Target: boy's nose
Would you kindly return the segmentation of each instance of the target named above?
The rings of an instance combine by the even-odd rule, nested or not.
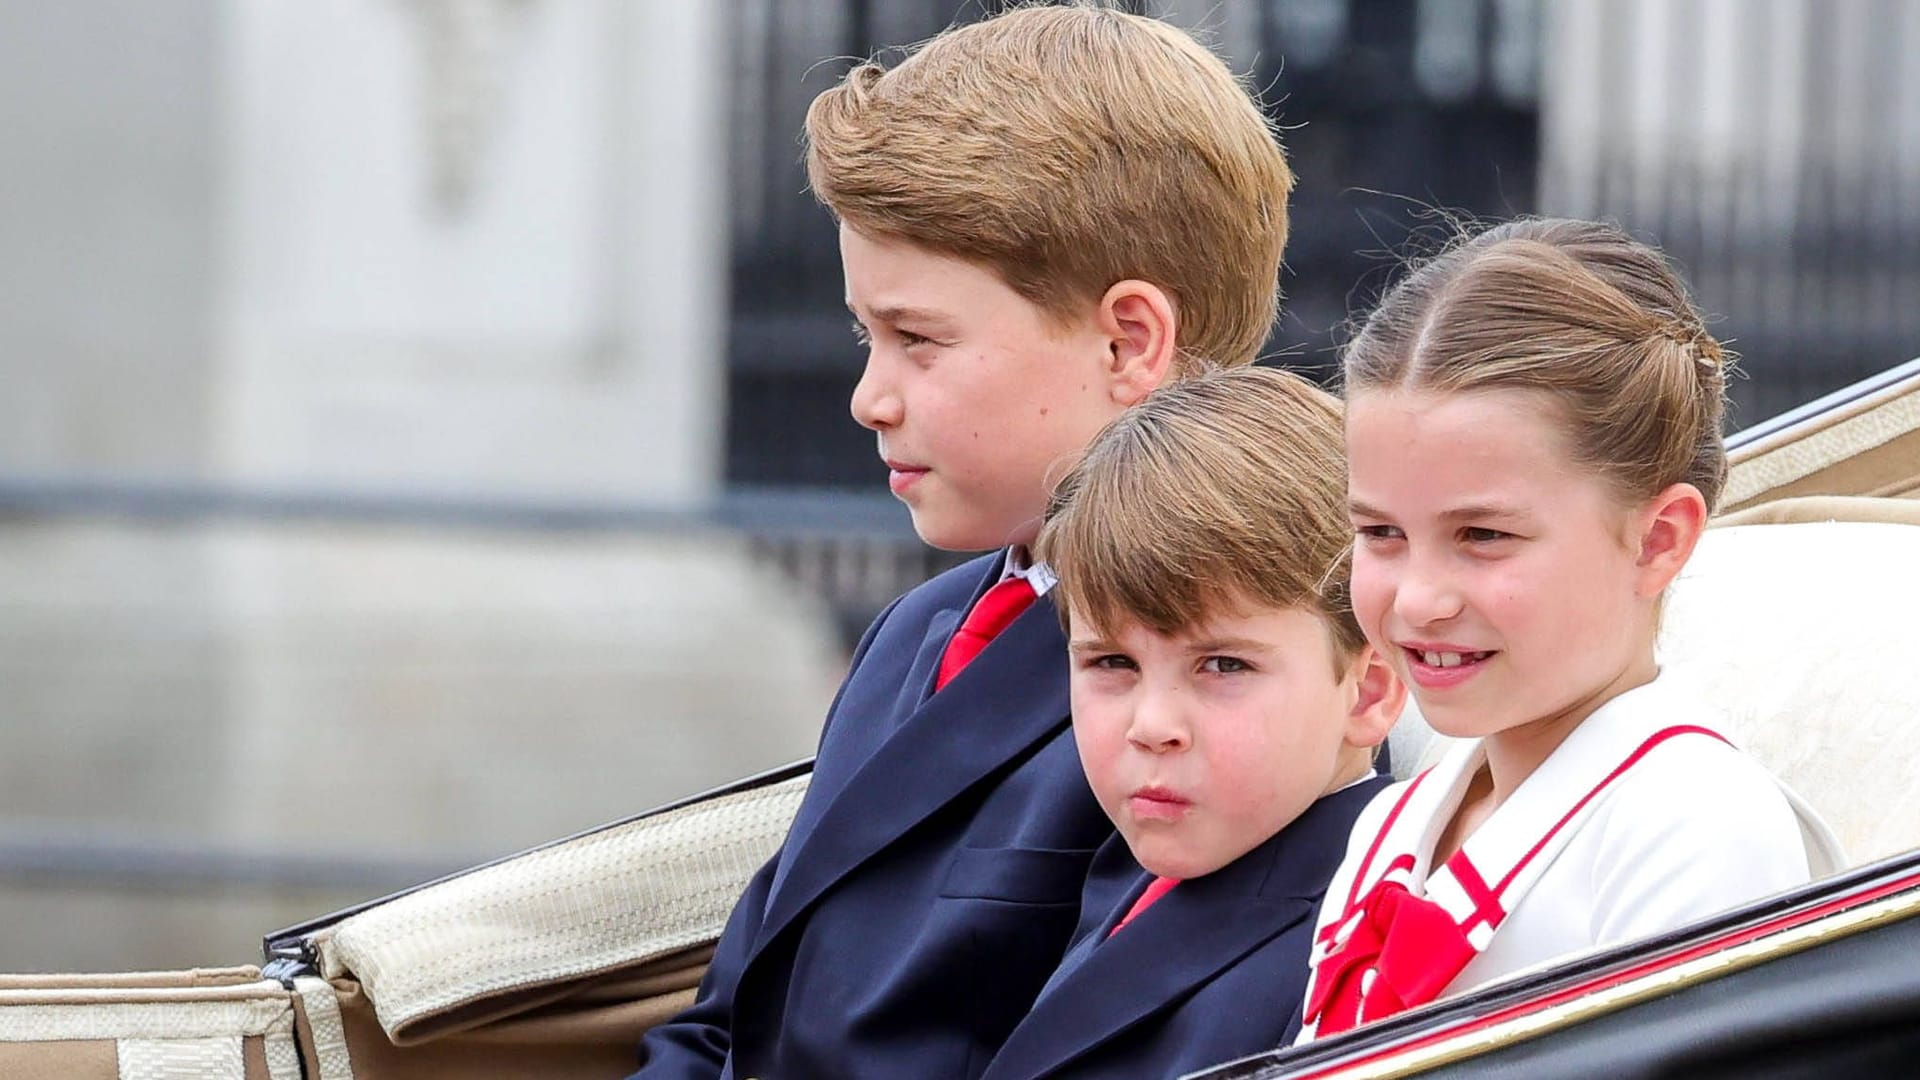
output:
[[[875,361],[871,354],[851,397],[850,410],[855,420],[863,426],[875,431],[897,426],[900,422],[903,410],[898,395],[880,378]]]
[[[1156,753],[1185,749],[1190,743],[1190,731],[1181,714],[1181,701],[1171,699],[1179,697],[1176,691],[1157,694],[1146,694],[1134,711],[1128,733],[1128,740],[1139,748]]]

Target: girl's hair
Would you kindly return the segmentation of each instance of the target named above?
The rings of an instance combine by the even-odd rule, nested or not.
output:
[[[1638,502],[1679,481],[1697,487],[1711,512],[1721,493],[1728,468],[1721,432],[1729,358],[1706,329],[1682,282],[1660,253],[1610,224],[1564,219],[1523,219],[1493,227],[1463,240],[1427,262],[1391,289],[1345,349],[1345,390],[1414,389],[1450,392],[1512,388],[1542,392],[1560,409],[1572,458],[1608,482],[1625,502]]]

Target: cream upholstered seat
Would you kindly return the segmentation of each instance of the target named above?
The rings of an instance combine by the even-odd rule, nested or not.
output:
[[[1710,530],[1670,597],[1660,649],[1663,665],[1688,674],[1722,712],[1723,732],[1762,761],[1822,813],[1856,864],[1920,846],[1920,648],[1920,525],[1834,521],[1736,526]]]

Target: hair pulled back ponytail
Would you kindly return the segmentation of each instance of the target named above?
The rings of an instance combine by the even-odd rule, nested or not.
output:
[[[1721,431],[1730,359],[1706,328],[1684,285],[1660,253],[1610,224],[1562,219],[1522,219],[1479,232],[1426,262],[1390,290],[1344,351],[1344,379],[1348,394],[1377,389],[1414,389],[1450,392],[1503,389],[1538,391],[1562,410],[1573,458],[1614,486],[1624,501],[1640,501],[1679,481],[1696,486],[1711,510],[1717,503],[1728,471]]]

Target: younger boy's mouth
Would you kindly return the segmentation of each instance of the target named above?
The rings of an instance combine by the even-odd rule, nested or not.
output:
[[[1191,807],[1191,801],[1173,790],[1162,787],[1144,787],[1135,791],[1128,799],[1129,808],[1135,818],[1145,820],[1176,821],[1183,817]]]

